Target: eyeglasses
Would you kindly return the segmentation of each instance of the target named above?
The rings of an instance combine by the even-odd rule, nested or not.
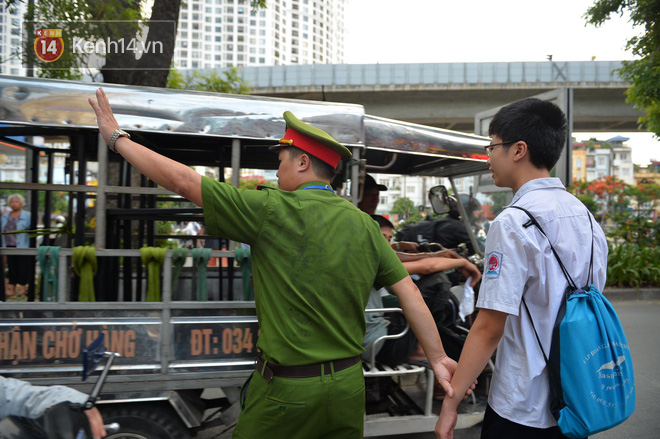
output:
[[[506,141],[508,142],[503,142],[495,144],[491,144],[487,146],[484,147],[487,155],[489,158],[491,155],[492,151],[495,147],[504,145],[516,143],[518,141]]]

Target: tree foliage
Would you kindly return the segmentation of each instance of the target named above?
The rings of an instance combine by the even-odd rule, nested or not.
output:
[[[413,201],[406,197],[401,197],[394,201],[392,205],[391,213],[398,215],[400,219],[403,219],[406,225],[414,224],[422,220],[424,217],[420,211],[415,206]]]
[[[623,66],[619,71],[620,76],[629,82],[631,86],[627,92],[627,101],[638,110],[646,113],[639,120],[640,124],[660,138],[660,30],[659,26],[660,16],[660,0],[596,0],[593,6],[586,12],[585,16],[587,23],[600,26],[614,15],[622,15],[627,11],[630,15],[630,20],[633,25],[644,29],[644,34],[633,37],[627,41],[626,48],[636,56],[640,58],[632,61],[624,61]]]
[[[25,24],[23,41],[20,48],[15,48],[24,64],[33,67],[39,77],[65,79],[82,79],[84,73],[92,73],[86,67],[89,61],[89,55],[73,50],[75,40],[96,41],[102,38],[119,38],[119,28],[104,24],[114,21],[126,21],[125,27],[131,25],[130,32],[133,36],[138,29],[137,22],[145,18],[139,11],[139,0],[123,0],[121,5],[117,2],[91,1],[86,2],[66,0],[40,0],[28,5],[24,18]],[[64,51],[60,58],[56,61],[49,63],[44,62],[37,57],[33,48],[35,27],[53,29],[58,28],[63,29]],[[8,9],[19,0],[10,0],[7,4]]]
[[[92,42],[109,39],[113,41],[137,39],[147,47],[156,47],[160,50],[127,49],[119,53],[106,53],[104,65],[99,69],[103,75],[103,82],[110,83],[163,87],[167,85],[174,52],[180,7],[185,3],[181,0],[154,0],[149,12],[147,0],[39,0],[29,6],[24,18],[27,24],[37,20],[45,28],[63,28],[65,47],[72,49],[74,38]],[[66,50],[58,60],[47,65],[37,58],[32,47],[34,31],[29,24],[25,30],[27,34],[20,55],[24,62],[35,66],[37,74],[42,77],[66,79],[82,79],[84,73],[92,73],[85,69],[89,58],[83,53]],[[225,87],[217,85],[226,79],[216,74],[201,81],[213,89]],[[266,0],[250,0],[252,11],[266,8]],[[228,76],[229,87],[233,92],[239,82]],[[6,9],[21,1],[26,4],[27,0],[7,0]],[[234,70],[231,75],[239,75]],[[238,87],[239,92],[246,92]]]
[[[205,74],[200,73],[198,70],[194,70],[191,75],[187,75],[178,70],[174,69],[170,70],[167,80],[167,88],[189,90],[206,91],[222,93],[245,94],[249,92],[251,88],[249,84],[242,78],[238,69],[234,67],[226,70],[220,74],[214,71],[210,71]]]

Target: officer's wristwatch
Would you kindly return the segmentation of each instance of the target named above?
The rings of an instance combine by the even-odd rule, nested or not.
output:
[[[131,138],[130,134],[120,129],[115,129],[109,139],[107,147],[112,151],[116,153],[117,153],[115,145],[116,141],[121,137],[125,137],[129,139]]]

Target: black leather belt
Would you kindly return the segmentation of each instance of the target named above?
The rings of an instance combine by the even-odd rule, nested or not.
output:
[[[352,366],[360,361],[360,356],[352,357],[329,362],[309,365],[295,366],[287,366],[279,365],[269,361],[266,364],[260,354],[255,361],[255,370],[259,373],[270,383],[274,376],[293,378],[304,378],[321,376],[322,369],[325,374],[331,374],[333,369],[335,373]]]

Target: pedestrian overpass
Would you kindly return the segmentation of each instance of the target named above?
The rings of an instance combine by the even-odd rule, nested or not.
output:
[[[254,95],[362,104],[368,114],[467,132],[475,132],[475,114],[521,99],[559,89],[571,89],[573,98],[573,131],[606,131],[629,132],[638,131],[637,118],[641,115],[625,102],[625,93],[629,86],[615,71],[622,66],[622,61],[601,61],[567,62],[546,61],[542,62],[400,64],[327,64],[251,67],[242,68],[243,78],[250,84]]]

